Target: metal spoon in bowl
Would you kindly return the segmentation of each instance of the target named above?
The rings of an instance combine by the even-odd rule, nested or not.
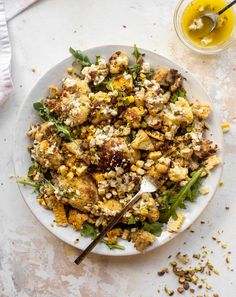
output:
[[[198,18],[203,20],[204,18],[210,20],[212,24],[212,26],[209,32],[210,33],[214,30],[217,24],[218,17],[232,6],[235,4],[236,4],[236,0],[233,1],[216,13],[206,13]]]
[[[109,231],[120,221],[123,216],[140,198],[143,193],[149,193],[154,192],[157,190],[157,186],[152,182],[150,177],[148,176],[144,176],[142,180],[139,192],[131,199],[121,211],[117,214],[99,234],[88,246],[80,255],[75,261],[76,264],[80,264],[83,260],[90,252],[101,240],[107,233]]]

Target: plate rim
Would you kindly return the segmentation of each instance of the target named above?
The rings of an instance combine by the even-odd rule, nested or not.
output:
[[[160,247],[170,241],[174,238],[178,236],[191,226],[199,217],[205,210],[214,197],[218,188],[217,184],[211,195],[208,199],[205,205],[191,221],[182,228],[176,233],[169,233],[169,236],[160,243],[158,243],[158,237],[155,243],[142,252],[137,251],[134,247],[133,252],[128,252],[123,250],[118,253],[114,253],[114,251],[107,248],[107,254],[95,248],[91,253],[106,256],[113,256],[117,257],[128,256],[134,256],[140,254],[142,254]],[[172,60],[151,50],[139,47],[139,50],[144,51],[148,55],[149,53],[153,55],[157,56],[169,63],[173,64],[192,77],[195,82],[201,87],[202,92],[204,92],[210,104],[211,104],[212,114],[214,114],[214,118],[219,127],[220,137],[220,143],[216,143],[221,146],[220,148],[220,156],[221,162],[218,169],[219,172],[218,183],[221,178],[223,169],[224,153],[224,140],[222,131],[219,125],[220,122],[214,106],[213,101],[208,93],[197,78],[191,72]],[[50,73],[53,69],[57,67],[61,64],[71,59],[71,56],[68,56],[55,64],[40,76],[33,85],[29,92],[26,94],[25,98],[21,104],[16,117],[15,124],[18,123],[23,110],[26,103],[29,99],[37,86],[44,77]],[[84,250],[72,242],[63,237],[63,231],[62,235],[56,232],[49,228],[42,218],[39,218],[30,205],[27,201],[27,199],[23,193],[23,186],[17,183],[18,188],[23,199],[26,204],[36,219],[52,234],[57,238],[79,250]],[[81,51],[86,54],[88,53],[86,52],[107,49],[113,52],[112,47],[116,50],[126,49],[131,50],[134,46],[126,45],[115,44],[111,45],[101,45],[88,48]],[[12,147],[12,157],[13,165],[15,176],[17,176],[16,164],[15,159],[15,152]],[[13,147],[16,142],[16,136],[17,130],[15,130],[13,134]],[[194,203],[197,204],[197,201]]]

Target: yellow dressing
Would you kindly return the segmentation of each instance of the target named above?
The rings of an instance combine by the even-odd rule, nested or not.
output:
[[[216,46],[225,42],[231,37],[234,30],[236,21],[236,17],[232,8],[229,9],[219,16],[216,27],[210,34],[210,27],[211,29],[212,22],[206,18],[199,19],[203,14],[211,12],[216,13],[230,2],[223,0],[193,0],[186,8],[183,13],[181,21],[182,28],[183,32],[190,41],[202,47],[209,47]]]

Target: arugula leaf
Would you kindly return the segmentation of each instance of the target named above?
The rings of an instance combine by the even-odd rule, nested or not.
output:
[[[29,177],[33,176],[34,172],[38,167],[38,164],[37,163],[33,163],[28,169],[28,175],[27,173],[28,177]]]
[[[92,224],[86,223],[85,224],[84,222],[83,227],[80,232],[81,234],[81,236],[86,237],[91,237],[93,239],[97,238],[96,237],[99,233]]]
[[[176,91],[175,91],[172,95],[170,99],[170,102],[175,103],[178,99],[178,97],[181,97],[186,98],[186,91],[184,89],[180,89]]]
[[[186,199],[187,199],[192,202],[194,202],[196,198],[200,195],[200,189],[202,182],[202,178],[199,178],[197,182],[193,185],[191,189],[188,193]]]
[[[44,105],[42,101],[38,101],[40,102],[35,102],[33,105],[34,108],[38,113],[42,119],[46,121],[51,120],[52,117],[51,117],[49,109]]]
[[[110,81],[106,82],[106,89],[110,91],[114,91],[114,89],[113,80],[108,80]]]
[[[159,222],[152,223],[152,224],[147,222],[143,222],[143,228],[146,232],[147,231],[156,236],[160,236],[162,232],[162,230],[163,224]]]
[[[143,55],[143,54],[140,53],[136,45],[134,45],[134,48],[132,54],[135,58],[137,62],[138,58],[139,60],[139,57]]]
[[[39,184],[28,181],[24,179],[20,180],[16,180],[16,182],[25,186],[29,186],[35,188],[37,190],[39,190],[40,186]]]
[[[84,67],[89,66],[91,66],[92,63],[90,61],[88,57],[89,56],[84,55],[80,50],[74,50],[71,46],[69,50],[72,55],[75,59],[74,63],[72,64],[80,64]]]
[[[106,244],[109,248],[110,249],[118,249],[125,250],[125,246],[118,244],[119,243],[113,244],[107,244],[109,243],[103,242],[105,243],[106,243]]]
[[[129,69],[131,73],[136,73],[136,74],[140,72],[141,68],[141,65],[139,64],[131,64],[133,65],[129,65],[128,68]]]
[[[102,57],[100,55],[96,55],[95,65],[96,64],[97,66],[99,59]]]
[[[131,225],[136,224],[136,221],[133,215],[131,215],[128,220],[128,225]]]
[[[71,141],[72,139],[73,141],[73,137],[71,133],[69,128],[65,125],[63,125],[60,123],[58,121],[52,114],[48,108],[46,107],[42,101],[38,101],[40,102],[35,102],[33,105],[34,109],[38,112],[39,116],[45,121],[50,121],[54,123],[56,131],[60,136],[65,138]]]
[[[90,238],[95,239],[99,233],[93,225],[88,223],[84,223],[83,226],[83,227],[80,232],[81,236],[86,237],[92,237]],[[108,244],[108,241],[106,239],[102,239],[101,242],[105,243],[109,248],[110,249],[120,249],[124,250],[125,248],[125,247],[117,243],[113,244]]]
[[[55,123],[56,132],[62,137],[63,137],[71,141],[73,140],[73,138],[70,131],[69,130],[65,125],[63,125]]]
[[[195,183],[198,181],[203,170],[203,168],[199,168],[192,176],[192,177],[186,185],[182,187],[178,194],[175,195],[172,200],[172,203],[169,209],[162,213],[160,218],[160,222],[165,223],[168,221],[171,216],[176,217],[176,211],[178,207],[185,208],[184,201],[186,198],[189,192]]]
[[[147,73],[145,73],[147,79],[150,80],[151,80],[154,74],[154,70],[152,69]]]

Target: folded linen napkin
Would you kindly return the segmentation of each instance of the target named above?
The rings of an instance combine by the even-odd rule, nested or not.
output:
[[[8,97],[12,89],[11,75],[10,70],[11,51],[10,42],[8,34],[7,24],[7,20],[9,20],[19,13],[27,7],[38,0],[0,0],[0,105],[3,104]]]

